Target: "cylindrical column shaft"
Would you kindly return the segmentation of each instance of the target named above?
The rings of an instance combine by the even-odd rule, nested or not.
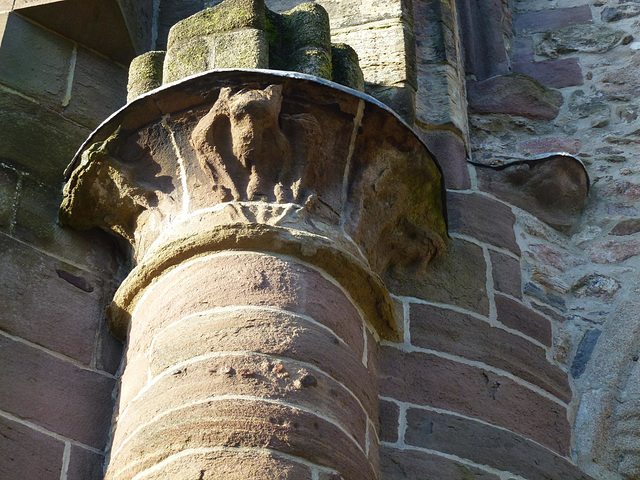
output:
[[[223,251],[192,258],[165,273],[145,289],[133,311],[107,480],[188,479],[296,479],[337,478],[365,480],[377,478],[377,435],[378,401],[374,367],[367,357],[366,321],[347,293],[326,273],[291,257],[244,251]]]

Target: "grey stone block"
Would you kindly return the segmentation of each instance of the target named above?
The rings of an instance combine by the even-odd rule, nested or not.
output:
[[[0,57],[0,83],[27,95],[37,99],[57,110],[61,110],[63,101],[66,91],[73,46],[70,42],[13,14],[9,13],[0,16],[0,36],[1,40]]]

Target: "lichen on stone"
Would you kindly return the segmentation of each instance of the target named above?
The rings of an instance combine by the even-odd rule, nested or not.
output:
[[[127,99],[129,102],[141,95],[162,85],[163,81],[163,64],[166,53],[165,51],[149,51],[133,59],[130,65],[127,89],[128,93]]]
[[[329,17],[325,9],[316,3],[303,3],[288,11],[278,14],[267,9],[263,0],[226,0],[213,7],[208,8],[177,23],[169,33],[167,53],[164,62],[163,83],[173,82],[194,74],[217,68],[268,68],[277,70],[294,71],[336,81],[350,87],[363,90],[362,73],[358,66],[358,58],[354,51],[345,46],[337,46],[335,51],[331,44]],[[339,66],[339,72],[334,76],[334,53]]]
[[[346,44],[332,44],[331,55],[332,53],[333,81],[338,83],[360,91],[364,91],[364,78],[363,73],[359,65],[358,55],[353,48]]]
[[[168,49],[172,48],[175,43],[181,43],[193,38],[206,36],[221,32],[226,32],[244,28],[251,28],[265,31],[266,8],[263,0],[227,0],[213,7],[201,11],[175,24],[170,30],[168,40]]]

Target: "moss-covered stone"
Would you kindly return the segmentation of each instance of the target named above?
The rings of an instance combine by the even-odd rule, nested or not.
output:
[[[164,83],[175,81],[190,75],[216,68],[269,68],[269,51],[266,27],[266,9],[263,0],[226,0],[220,4],[202,11],[174,25],[169,34],[168,49],[164,67]]]
[[[164,64],[163,75],[163,83],[168,83],[179,80],[193,74],[206,71],[214,67],[213,53],[206,39],[197,37],[180,44],[176,43],[167,53]]]
[[[267,23],[269,30],[270,52],[271,56],[269,66],[274,69],[294,71],[313,75],[330,80],[332,79],[332,65],[329,18],[327,12],[320,5],[313,3],[303,3],[293,9],[279,15],[272,12],[268,12]]]
[[[127,91],[127,101],[129,102],[141,95],[162,85],[163,75],[163,64],[166,53],[165,51],[150,51],[135,58],[130,64]]]
[[[362,91],[364,90],[364,80],[363,73],[359,65],[358,55],[353,48],[345,44],[333,44],[331,49],[332,59],[332,67],[333,81],[351,88]]]
[[[224,33],[214,36],[215,51],[214,68],[268,68],[269,64],[269,47],[266,32],[255,29],[244,29],[236,31]]]
[[[221,32],[226,32],[238,29],[249,28],[260,30],[265,30],[266,20],[266,8],[263,0],[227,0],[217,5],[199,12],[179,22],[170,29],[168,41],[168,50],[172,49],[176,44],[185,42],[191,39],[203,37]]]
[[[216,68],[269,68],[279,70],[294,71],[333,80],[333,57],[328,13],[317,3],[303,3],[282,14],[274,13],[266,8],[263,0],[225,0],[217,5],[202,11],[176,24],[169,34],[168,49],[164,65],[164,83],[175,81],[190,75]],[[362,74],[357,65],[357,56],[353,50],[341,46],[336,54],[341,65],[338,76],[341,83],[362,90],[363,86]]]

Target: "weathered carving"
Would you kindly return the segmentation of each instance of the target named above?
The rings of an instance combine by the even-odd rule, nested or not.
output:
[[[571,231],[585,207],[589,189],[589,179],[586,169],[579,159],[563,152],[525,159],[514,159],[495,165],[477,164],[478,180],[481,188],[514,205],[528,211],[559,231],[567,233]]]
[[[245,89],[233,94],[231,88],[223,88],[218,99],[210,111],[195,127],[191,139],[200,165],[210,178],[212,189],[222,191],[222,197],[225,201],[236,200],[264,200],[281,203],[298,200],[298,186],[289,181],[292,174],[291,145],[282,132],[279,123],[282,100],[282,85],[270,85],[265,90]],[[311,135],[320,136],[320,129],[317,121],[308,114],[316,131],[308,133],[307,138]]]
[[[61,219],[76,228],[99,227],[122,236],[134,247],[134,262],[152,264],[152,257],[177,259],[209,249],[232,248],[239,240],[268,252],[282,250],[327,267],[340,256],[340,262],[381,275],[398,264],[411,274],[424,270],[430,259],[444,251],[446,235],[441,174],[426,148],[402,122],[378,104],[316,81],[252,72],[215,72],[156,92],[132,103],[95,133],[96,141],[83,155],[66,188]],[[348,285],[350,274],[337,272],[354,298],[380,297],[371,306],[383,320],[378,330],[390,339],[394,323],[390,301],[375,284],[363,294]],[[127,311],[134,298],[126,298],[115,309],[121,337],[126,330]],[[142,284],[151,280],[155,267],[143,274]],[[149,123],[159,105],[168,110],[156,113],[156,120]],[[195,91],[205,92],[198,103]],[[256,241],[243,238],[255,234]]]
[[[121,236],[135,246],[135,231],[137,218],[146,210],[151,209],[156,199],[155,191],[144,188],[137,182],[135,169],[115,158],[115,152],[120,142],[119,135],[115,134],[104,142],[98,143],[83,153],[81,164],[73,173],[64,190],[64,198],[60,212],[60,221],[79,229],[87,229],[97,226]]]

